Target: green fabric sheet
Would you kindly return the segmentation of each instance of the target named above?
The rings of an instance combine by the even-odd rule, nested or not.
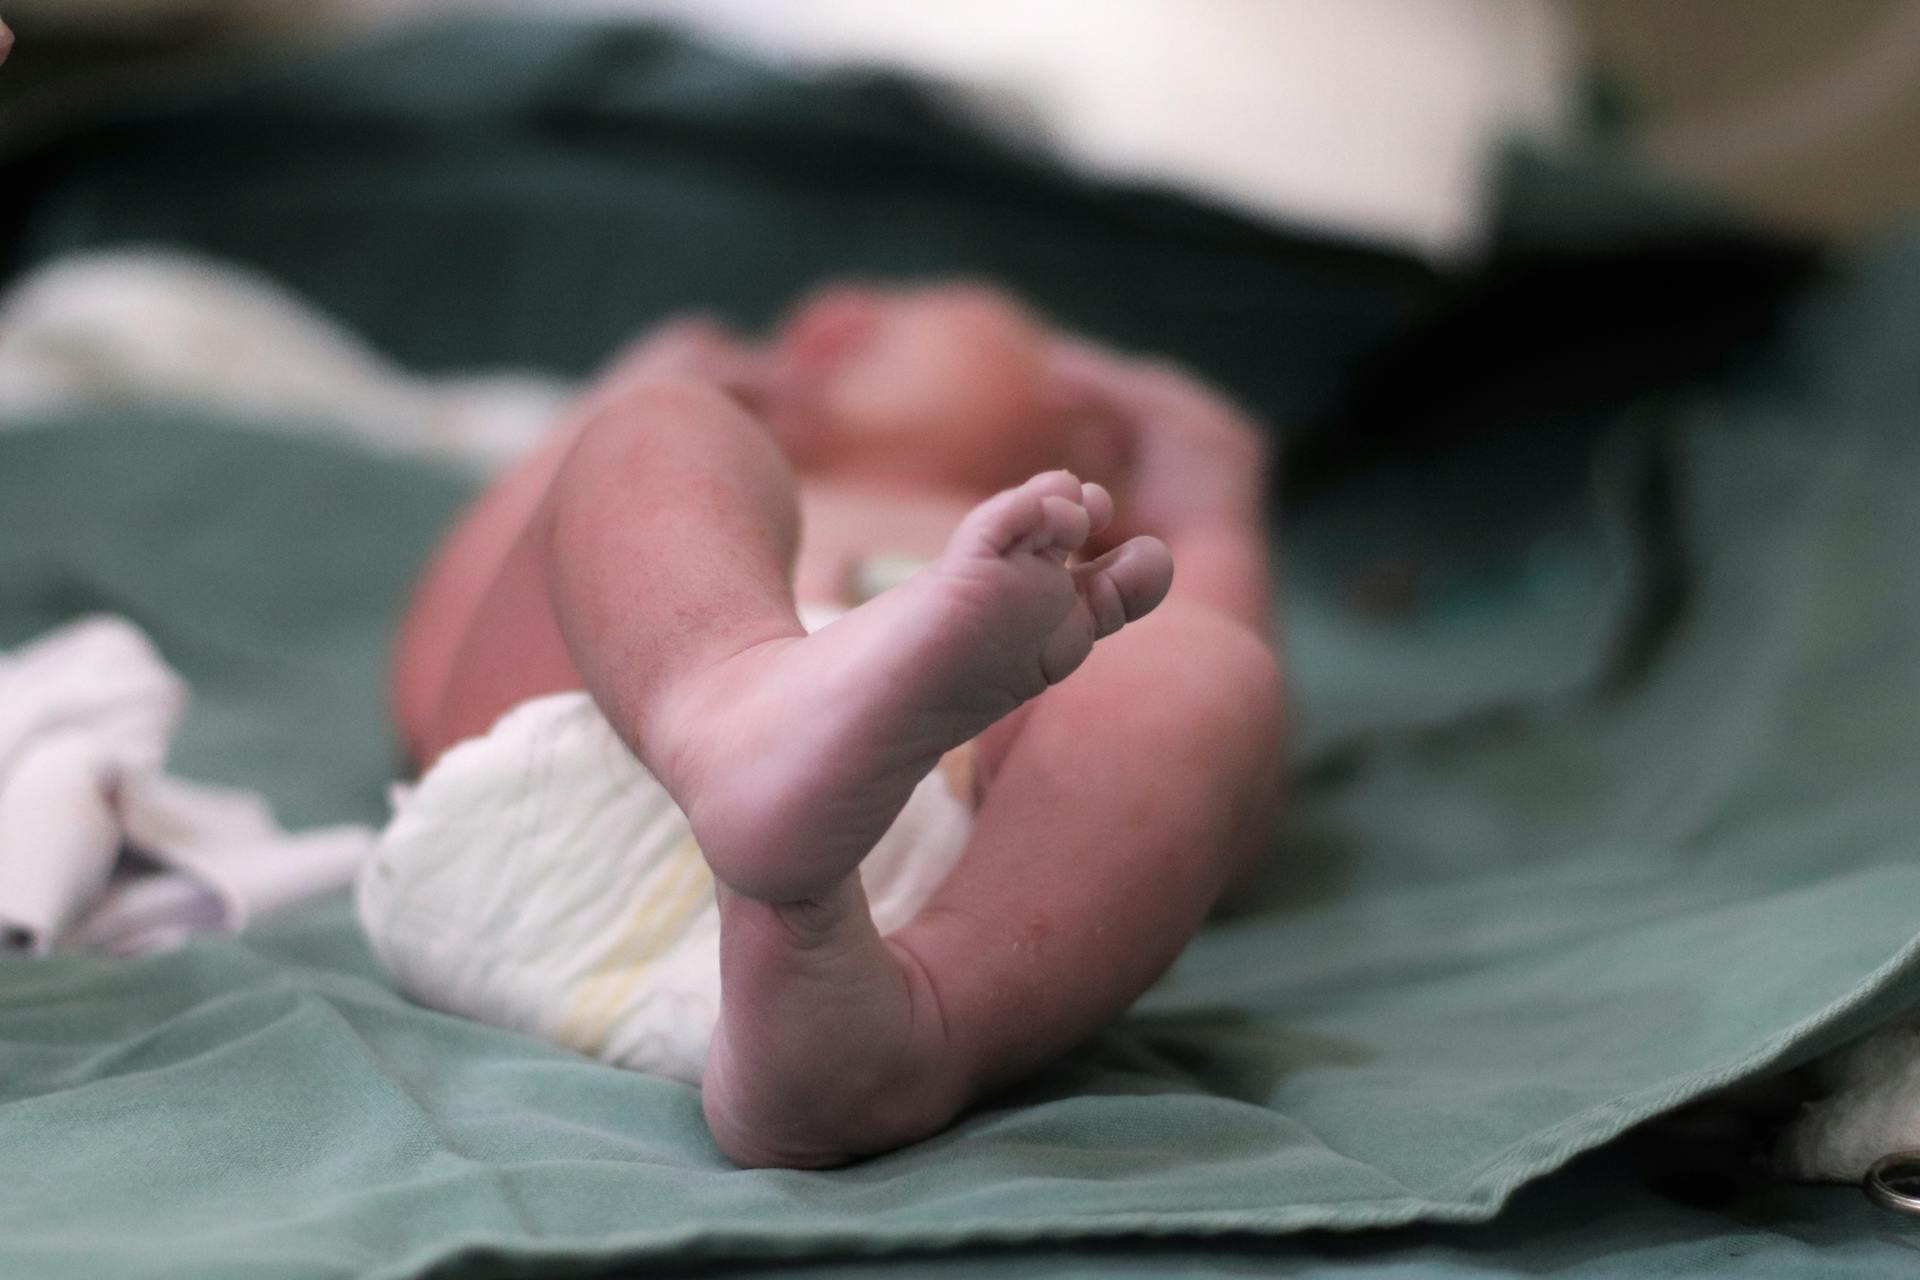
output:
[[[1515,471],[1512,442],[1463,446],[1438,467],[1366,469],[1304,506],[1286,538],[1291,663],[1300,724],[1289,818],[1262,883],[1209,928],[1131,1014],[1058,1064],[925,1144],[829,1174],[733,1170],[706,1138],[694,1091],[410,1005],[384,982],[339,898],[161,958],[0,964],[0,1276],[634,1275],[649,1270],[791,1268],[795,1274],[1504,1274],[1892,1274],[1917,1238],[1846,1191],[1776,1187],[1745,1173],[1710,1179],[1729,1207],[1665,1184],[1686,1147],[1602,1144],[1718,1086],[1793,1066],[1916,1000],[1920,726],[1920,384],[1906,350],[1920,322],[1920,240],[1897,240],[1837,273],[1737,375],[1593,416],[1541,421],[1558,468]],[[184,414],[132,411],[0,429],[0,646],[94,609],[121,612],[148,629],[197,693],[173,763],[187,777],[261,788],[290,823],[379,818],[394,765],[380,701],[380,660],[405,584],[466,488],[442,472]],[[16,226],[16,261],[163,229],[215,248],[247,226],[181,195],[136,197],[139,119],[15,151],[14,176],[41,194]],[[1334,245],[1263,254],[1255,237],[1241,256],[1356,283],[1347,365],[1431,303],[1422,286],[1381,306],[1376,284],[1419,274]],[[309,104],[319,134],[377,99],[365,58],[308,66],[272,91]],[[425,315],[459,312],[481,288],[529,344],[544,330],[518,307],[546,286],[482,274],[427,278],[414,303]],[[500,59],[550,77],[491,83],[494,101],[556,103],[548,61],[591,40],[571,31]],[[431,170],[472,102],[417,90],[410,141]],[[171,106],[173,128],[210,127],[239,149],[261,104],[245,94]],[[336,308],[379,333],[403,293],[366,276],[334,296]],[[290,279],[353,258],[347,240],[261,247]],[[242,192],[316,195],[328,166],[302,151]],[[1276,356],[1266,384],[1273,399],[1333,396],[1337,380]],[[665,95],[726,118],[722,78]],[[382,54],[398,69],[473,45],[401,43]],[[325,190],[363,201],[357,228],[379,225],[373,190],[345,175]],[[616,323],[572,335],[564,363],[589,360]],[[1218,277],[1192,280],[1191,315],[1222,304]],[[396,193],[387,208],[416,235],[425,216]],[[958,259],[933,233],[916,268]],[[439,335],[415,334],[409,356],[431,364]],[[1031,179],[1086,214],[1071,183]],[[626,91],[584,76],[596,102]],[[1141,245],[1189,244],[1167,226]],[[1107,332],[1130,300],[1106,298]]]

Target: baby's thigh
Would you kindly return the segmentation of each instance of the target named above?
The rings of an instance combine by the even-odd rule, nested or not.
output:
[[[401,738],[415,762],[428,763],[449,741],[440,723],[448,702],[473,701],[477,690],[451,688],[461,664],[462,649],[475,641],[510,644],[524,631],[548,626],[546,586],[530,564],[513,565],[515,549],[574,439],[573,430],[560,430],[538,451],[491,486],[467,508],[442,540],[414,589],[397,631],[390,666],[390,698]],[[484,609],[499,616],[505,628],[475,630],[475,623]],[[564,676],[575,684],[568,666],[565,672],[547,673],[551,680]],[[532,646],[546,656],[546,646]]]
[[[1011,726],[982,742],[983,798],[966,854],[927,906],[894,940],[926,970],[940,1000],[949,1048],[980,1088],[1011,1079],[1059,1054],[1124,1009],[1173,962],[1252,850],[1264,850],[1285,715],[1277,666],[1268,648],[1250,630],[1205,608],[1169,601],[1159,612],[1102,642],[1082,669],[1030,705]]]
[[[1265,638],[1210,606],[1175,595],[1147,618],[1098,643],[1083,668],[978,741],[982,796],[997,788],[1014,787],[1003,803],[1046,785],[1084,819],[1089,810],[1126,816],[1139,840],[1123,840],[1111,856],[1171,832],[1202,839],[1187,855],[1197,863],[1217,859],[1230,870],[1244,852],[1241,835],[1264,837],[1278,781],[1287,715],[1280,662]]]

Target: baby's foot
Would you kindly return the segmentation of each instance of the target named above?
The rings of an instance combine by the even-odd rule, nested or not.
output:
[[[1172,557],[1152,538],[1136,538],[1083,565],[1067,559],[1113,517],[1108,493],[1065,472],[1051,472],[987,500],[964,518],[941,557],[909,580],[812,635],[764,641],[685,677],[663,695],[645,734],[650,762],[686,813],[716,877],[744,896],[775,902],[805,901],[841,883],[891,824],[914,787],[941,758],[1079,667],[1097,641],[1156,607],[1172,583]]]

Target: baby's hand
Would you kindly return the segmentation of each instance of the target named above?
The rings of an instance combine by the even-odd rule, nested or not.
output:
[[[1273,452],[1267,433],[1229,402],[1171,363],[1127,360],[1087,343],[1062,339],[1055,343],[1050,362],[1055,390],[1067,408],[1099,416],[1115,424],[1129,460],[1130,478],[1119,503],[1129,526],[1163,535],[1226,522],[1259,524]]]

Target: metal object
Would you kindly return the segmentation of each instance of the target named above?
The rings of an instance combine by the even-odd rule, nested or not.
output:
[[[1877,1161],[1867,1170],[1862,1187],[1869,1198],[1883,1207],[1910,1214],[1920,1215],[1920,1149],[1892,1152]]]

